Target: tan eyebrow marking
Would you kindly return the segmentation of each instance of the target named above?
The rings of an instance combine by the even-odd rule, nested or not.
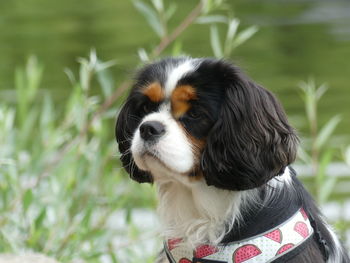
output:
[[[197,99],[197,96],[195,88],[190,85],[181,85],[177,87],[176,87],[171,96],[171,106],[172,112],[175,118],[178,118],[185,114],[191,107],[191,104],[188,102],[191,100]]]
[[[142,93],[146,96],[152,101],[155,102],[159,102],[163,100],[164,98],[164,92],[161,87],[161,86],[158,82],[154,82],[146,87],[142,90]]]

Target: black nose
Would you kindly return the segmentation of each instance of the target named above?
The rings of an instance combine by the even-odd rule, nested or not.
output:
[[[165,133],[165,128],[163,124],[157,121],[147,121],[141,125],[139,129],[140,129],[140,133],[141,137],[142,138],[146,141],[149,141],[161,136],[162,135]]]

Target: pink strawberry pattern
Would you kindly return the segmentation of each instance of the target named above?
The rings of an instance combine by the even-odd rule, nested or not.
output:
[[[290,243],[285,245],[284,245],[277,251],[276,256],[281,254],[285,252],[291,248],[294,247],[294,244]]]
[[[309,230],[307,226],[304,222],[297,222],[294,227],[294,231],[295,231],[303,237],[304,239],[308,237],[309,235]]]
[[[233,255],[233,263],[240,263],[248,260],[252,258],[257,256],[262,253],[260,249],[256,246],[254,245],[249,244],[242,246],[235,250],[234,254]]]
[[[282,243],[282,233],[280,229],[275,229],[277,230],[274,230],[264,235],[266,237],[276,242],[281,243]]]
[[[301,207],[298,212],[294,216],[287,224],[282,226],[252,240],[247,242],[233,244],[226,247],[206,245],[201,245],[191,252],[190,248],[187,250],[177,246],[184,240],[180,238],[169,239],[167,243],[169,251],[175,250],[171,252],[176,259],[176,263],[193,263],[191,259],[192,256],[200,261],[208,256],[212,259],[226,257],[228,253],[232,255],[232,263],[247,263],[251,261],[251,259],[255,262],[257,259],[259,262],[265,258],[271,258],[276,257],[289,251],[294,247],[302,243],[301,238],[305,239],[310,236],[312,229],[306,211]],[[261,249],[267,246],[270,247],[263,252],[262,253]]]
[[[217,252],[218,252],[218,249],[216,247],[208,245],[202,245],[198,247],[197,248],[194,254],[194,256],[197,258],[202,258],[208,256]]]
[[[169,239],[168,242],[168,247],[169,251],[173,250],[182,240],[181,238],[176,238],[172,239]]]
[[[300,212],[302,215],[305,221],[309,218],[308,217],[307,214],[303,208],[302,209],[301,207]]]
[[[192,261],[186,258],[181,258],[179,261],[179,263],[192,263]]]

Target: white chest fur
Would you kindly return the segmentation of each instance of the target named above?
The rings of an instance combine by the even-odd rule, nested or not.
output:
[[[218,189],[207,185],[204,180],[188,184],[184,184],[179,181],[167,181],[158,185],[159,202],[158,211],[162,226],[163,234],[165,239],[172,238],[182,237],[186,246],[194,247],[202,243],[210,243],[215,244],[220,241],[240,215],[240,205],[244,196],[244,192],[237,192]]]

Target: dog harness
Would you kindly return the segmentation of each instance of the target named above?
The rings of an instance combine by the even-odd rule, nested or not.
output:
[[[293,251],[297,251],[313,235],[314,231],[307,214],[302,207],[295,214],[282,224],[268,231],[250,238],[225,244],[220,244],[215,246],[209,245],[199,245],[194,251],[186,247],[181,245],[183,239],[170,239],[166,242],[164,242],[164,246],[166,254],[170,263],[263,263],[278,262],[280,259]]]

